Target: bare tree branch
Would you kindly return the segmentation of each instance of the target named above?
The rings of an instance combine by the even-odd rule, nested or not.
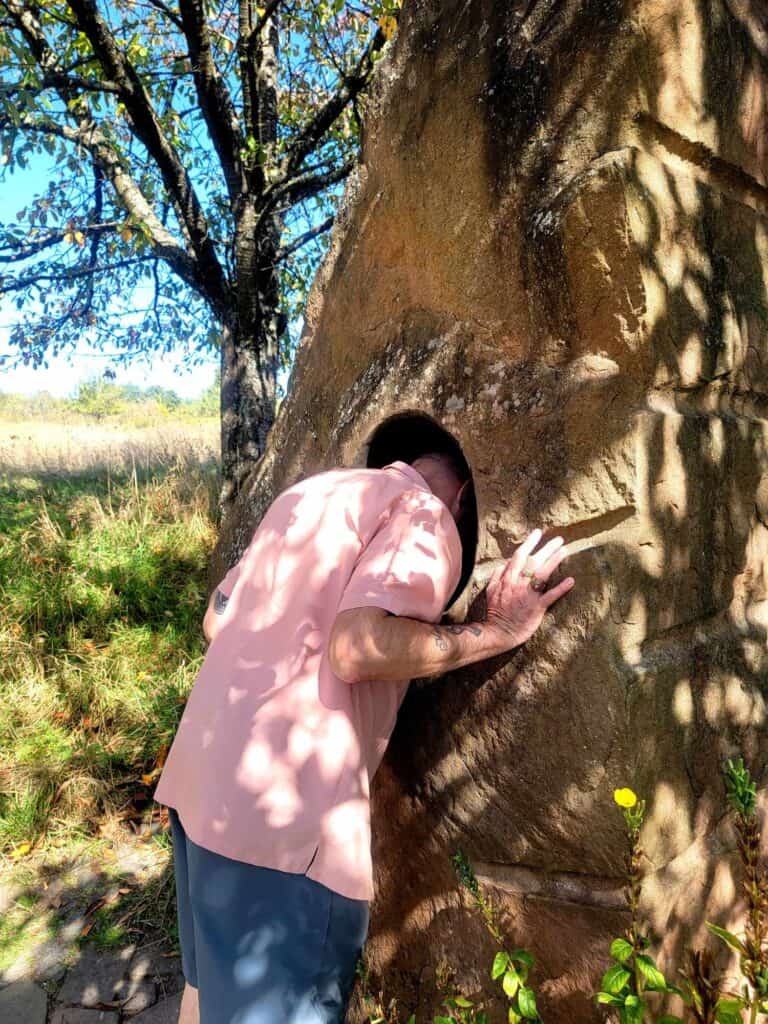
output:
[[[44,75],[40,86],[31,86],[20,83],[0,83],[0,96],[10,96],[22,93],[36,95],[47,89],[53,88],[58,89],[65,88],[85,92],[102,92],[116,94],[120,92],[119,87],[116,83],[104,80],[96,81],[60,72],[51,72]]]
[[[0,128],[12,128],[23,127],[30,131],[53,135],[86,148],[112,185],[125,208],[141,223],[156,253],[166,260],[175,272],[198,293],[209,300],[219,315],[226,306],[225,297],[212,294],[204,271],[196,258],[180,245],[157,217],[152,207],[107,138],[101,133],[86,113],[74,111],[77,127],[45,118],[35,118],[28,114],[0,120]],[[0,0],[0,4],[12,16],[17,27],[25,37],[32,53],[44,73],[60,73],[57,57],[49,45],[41,26],[28,9],[18,0]],[[60,90],[61,99],[66,102],[78,94],[67,87]]]
[[[141,224],[156,254],[165,259],[176,273],[197,292],[207,299],[211,297],[200,279],[200,267],[197,261],[181,246],[161,222],[138,186],[125,169],[119,157],[96,127],[87,125],[77,128],[46,119],[37,119],[25,114],[16,125],[9,119],[0,118],[0,128],[22,127],[28,131],[56,136],[86,149],[111,183],[124,206]]]
[[[279,7],[286,0],[270,0],[264,7],[262,12],[247,41],[249,47],[256,45],[262,31]]]
[[[35,284],[46,282],[52,282],[73,281],[91,274],[108,272],[150,261],[154,256],[149,254],[145,256],[128,258],[109,264],[93,267],[56,268],[29,275],[22,278],[0,278],[0,294],[7,294],[23,290]]]
[[[204,0],[180,0],[182,28],[188,44],[191,58],[193,75],[200,106],[223,170],[231,203],[234,205],[244,186],[240,154],[244,141],[237,115],[231,97],[214,61],[204,4]]]
[[[331,214],[325,221],[294,239],[286,246],[278,250],[275,255],[274,262],[276,264],[286,259],[295,252],[311,241],[331,228],[335,220],[335,216]]]
[[[308,154],[312,151],[349,103],[353,101],[367,84],[374,67],[374,54],[381,50],[387,41],[385,34],[378,28],[352,72],[344,77],[338,90],[315,114],[294,141],[282,162],[281,173],[283,182],[294,174]]]
[[[183,27],[181,19],[170,7],[161,0],[144,0],[147,4],[160,12],[172,22],[179,30],[183,32]]]
[[[156,163],[166,188],[173,199],[180,218],[184,223],[214,307],[221,311],[227,307],[229,286],[209,234],[206,219],[186,168],[162,129],[147,92],[137,72],[119,47],[109,27],[99,14],[95,0],[66,0],[75,17],[79,28],[88,39],[95,54],[108,76],[120,86],[121,98],[131,118],[134,132]]]
[[[267,209],[277,206],[281,209],[317,194],[326,188],[343,180],[349,175],[356,165],[356,160],[352,159],[340,166],[327,172],[317,174],[309,172],[299,175],[268,193]]]
[[[0,263],[6,264],[10,263],[21,262],[33,256],[64,241],[68,234],[74,234],[68,228],[48,233],[43,237],[27,243],[22,243],[17,246],[6,245],[0,246]],[[105,234],[112,233],[120,227],[120,222],[96,223],[77,229],[84,238],[97,239]]]

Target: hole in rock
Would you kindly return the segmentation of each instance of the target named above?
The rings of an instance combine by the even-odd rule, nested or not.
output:
[[[449,605],[453,603],[465,587],[473,571],[476,556],[478,525],[477,507],[472,472],[461,446],[456,438],[433,419],[425,414],[416,412],[407,412],[394,415],[383,422],[375,429],[368,442],[366,465],[371,468],[380,468],[396,460],[412,463],[417,457],[431,452],[448,453],[455,459],[470,482],[463,499],[461,519],[457,524],[462,545],[462,572],[458,586],[450,598]]]

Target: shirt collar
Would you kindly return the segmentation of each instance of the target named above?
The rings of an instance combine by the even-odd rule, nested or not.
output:
[[[392,468],[402,473],[416,484],[432,493],[431,489],[423,476],[411,465],[401,460],[395,460],[383,468],[388,469]]]

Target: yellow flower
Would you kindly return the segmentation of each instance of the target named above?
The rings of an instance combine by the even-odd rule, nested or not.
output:
[[[378,19],[379,26],[386,40],[389,41],[394,35],[397,29],[398,25],[397,19],[394,16],[386,15]]]
[[[614,800],[620,807],[628,809],[634,807],[637,803],[637,796],[630,788],[622,788],[614,790]]]

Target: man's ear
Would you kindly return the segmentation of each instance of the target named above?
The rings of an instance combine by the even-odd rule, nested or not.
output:
[[[462,507],[463,502],[471,484],[471,482],[468,478],[461,486],[455,497],[451,507],[451,512],[455,520],[458,520]]]

